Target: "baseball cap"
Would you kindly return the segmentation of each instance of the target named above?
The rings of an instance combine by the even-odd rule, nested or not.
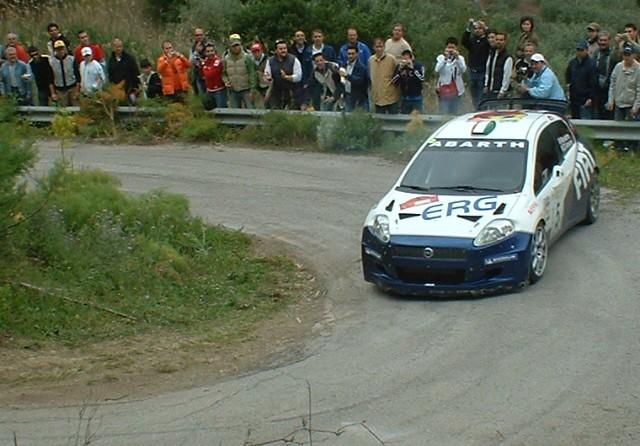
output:
[[[235,33],[234,33],[229,36],[229,40],[231,45],[237,44],[241,44],[241,38],[239,34]]]
[[[251,52],[260,51],[262,50],[262,47],[260,43],[254,43],[250,46],[250,50]]]
[[[634,53],[634,49],[633,46],[629,45],[630,44],[625,44],[623,47],[623,53],[626,54],[632,54]]]
[[[544,56],[543,55],[539,53],[536,53],[531,56],[531,61],[534,62],[545,62]]]
[[[600,31],[601,28],[599,24],[595,22],[593,22],[588,25],[587,25],[586,29],[589,30]]]
[[[92,55],[92,51],[90,47],[83,47],[81,50],[81,54],[83,57],[88,55]]]
[[[575,48],[580,50],[584,50],[588,49],[588,42],[587,44],[586,40],[581,40],[576,43],[576,47]]]
[[[66,47],[64,41],[60,40],[56,40],[54,43],[53,47],[56,48]]]

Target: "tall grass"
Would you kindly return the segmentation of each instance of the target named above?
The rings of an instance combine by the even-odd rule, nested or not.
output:
[[[19,8],[6,8],[0,12],[0,35],[4,36],[9,32],[16,32],[24,46],[35,44],[44,52],[48,38],[47,25],[51,22],[58,23],[62,32],[71,42],[74,47],[77,43],[77,31],[86,30],[94,42],[100,44],[109,54],[111,41],[117,37],[124,41],[126,49],[132,52],[139,60],[144,57],[154,60],[160,54],[162,41],[166,39],[174,41],[177,50],[186,52],[191,32],[185,27],[173,24],[159,26],[151,19],[145,0],[67,0],[39,7]]]

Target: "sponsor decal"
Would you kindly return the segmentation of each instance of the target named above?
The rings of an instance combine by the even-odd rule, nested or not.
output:
[[[467,199],[456,200],[446,203],[437,203],[427,206],[422,213],[422,218],[425,220],[436,220],[446,216],[447,217],[452,215],[467,214],[473,211],[491,211],[496,209],[498,205],[497,200],[497,196],[485,196],[473,200]]]
[[[403,210],[422,205],[434,203],[439,201],[438,195],[425,195],[423,196],[415,197],[401,204],[400,205],[400,209]]]
[[[528,214],[532,215],[537,209],[539,206],[537,202],[532,202],[528,208],[527,210]]]
[[[557,141],[560,147],[562,152],[565,153],[573,146],[574,142],[574,141],[570,134],[567,133],[557,138]]]
[[[580,200],[582,196],[582,191],[587,188],[592,175],[595,171],[596,163],[591,153],[580,143],[578,147],[575,166],[573,174],[573,183],[577,199]]]
[[[518,149],[525,150],[528,146],[528,142],[525,140],[492,140],[470,139],[462,139],[458,140],[454,139],[439,139],[437,140],[427,142],[426,148],[449,148],[472,149]]]
[[[499,111],[487,111],[475,114],[468,120],[470,121],[489,120],[509,122],[514,122],[523,119],[527,114],[523,111],[509,110]]]

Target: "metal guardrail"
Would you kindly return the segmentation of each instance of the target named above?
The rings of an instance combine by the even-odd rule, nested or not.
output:
[[[640,122],[603,120],[573,120],[571,121],[586,137],[596,140],[621,140],[640,141]],[[245,109],[221,108],[210,112],[220,122],[227,125],[245,126],[250,125],[261,125],[263,116],[271,111],[260,109]],[[55,114],[59,109],[55,107],[31,106],[22,106],[17,109],[30,121],[36,123],[51,123]],[[409,115],[388,115],[372,114],[375,118],[381,120],[383,131],[404,132],[407,125],[413,118]],[[158,108],[128,107],[118,107],[118,114],[121,118],[130,119],[142,118],[162,113],[164,109]],[[424,115],[419,115],[424,125],[429,128],[436,127],[448,120],[449,116],[439,115]],[[337,118],[341,116],[342,112],[320,112],[284,111],[288,114],[310,115]],[[72,113],[76,113],[80,111],[79,107],[68,107],[64,109]]]

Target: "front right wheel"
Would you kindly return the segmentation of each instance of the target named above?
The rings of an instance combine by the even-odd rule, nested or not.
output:
[[[538,282],[542,277],[545,271],[547,263],[549,246],[548,244],[546,231],[543,223],[541,221],[537,226],[532,238],[531,245],[529,276],[529,282],[532,284]]]

